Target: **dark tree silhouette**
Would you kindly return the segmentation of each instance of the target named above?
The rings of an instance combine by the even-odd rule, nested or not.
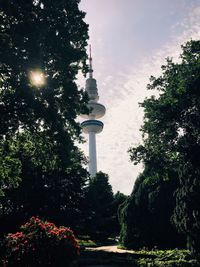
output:
[[[0,108],[1,117],[0,126],[0,185],[1,193],[5,192],[5,196],[1,198],[1,225],[6,227],[10,225],[8,220],[15,226],[29,216],[39,214],[60,223],[78,224],[78,216],[80,216],[79,202],[82,200],[84,183],[87,179],[87,173],[83,166],[85,159],[73,142],[81,141],[79,124],[75,120],[78,114],[85,108],[86,98],[83,92],[77,88],[75,81],[78,70],[86,71],[86,49],[88,34],[88,27],[83,20],[85,14],[78,9],[79,0],[61,0],[49,1],[45,0],[11,1],[2,0],[0,7],[0,25],[1,29],[0,40]],[[37,72],[44,77],[44,84],[33,83],[30,76]],[[16,223],[12,222],[15,217]],[[20,185],[15,189],[11,188]]]
[[[98,172],[95,177],[90,178],[89,184],[86,191],[86,198],[85,202],[86,212],[86,225],[85,229],[88,234],[95,239],[103,240],[110,236],[112,231],[111,226],[113,212],[112,208],[112,204],[114,199],[114,197],[111,185],[110,186],[108,175],[102,172]]]

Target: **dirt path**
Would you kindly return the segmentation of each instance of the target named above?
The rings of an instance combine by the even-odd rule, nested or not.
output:
[[[135,253],[134,251],[130,250],[121,249],[117,248],[117,245],[113,245],[111,246],[104,246],[93,248],[86,248],[86,250],[91,251],[103,251],[107,252],[122,253],[131,253],[131,254]]]
[[[85,248],[82,253],[82,257],[80,261],[80,267],[129,267],[138,266],[137,264],[137,260],[141,258],[147,258],[147,262],[152,262],[153,258],[154,260],[154,255],[141,254],[136,252],[137,251],[131,250],[119,249],[116,244],[114,245],[104,246],[93,248]]]

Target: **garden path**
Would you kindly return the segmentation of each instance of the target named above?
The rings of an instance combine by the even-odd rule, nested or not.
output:
[[[138,258],[138,255],[134,254],[135,252],[131,250],[126,250],[117,248],[117,245],[111,245],[107,246],[103,246],[94,248],[90,248],[88,247],[81,253],[81,257],[79,262],[79,266],[84,267],[133,267],[135,266],[134,262],[136,257]]]
[[[108,246],[103,246],[92,248],[86,248],[86,250],[91,251],[103,251],[107,252],[122,253],[127,253],[125,254],[129,253],[133,254],[135,252],[132,250],[127,250],[118,248],[117,245],[112,245]]]

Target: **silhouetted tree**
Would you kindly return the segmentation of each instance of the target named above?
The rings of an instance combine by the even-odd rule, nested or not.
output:
[[[171,218],[175,205],[174,193],[178,185],[178,179],[175,175],[170,177],[162,176],[159,177],[157,174],[151,175],[146,169],[137,179],[132,193],[125,203],[120,206],[119,214],[121,225],[120,242],[124,245],[129,248],[137,249],[146,247],[149,248],[157,247],[162,248],[168,248],[184,246],[184,238],[177,233],[177,231],[171,222]]]
[[[112,203],[111,204],[111,208],[110,216],[112,217],[112,221],[110,225],[110,232],[113,237],[119,236],[121,228],[119,221],[119,213],[118,215],[119,207],[125,202],[127,198],[127,196],[119,191],[116,191],[118,192],[114,194],[114,199]]]
[[[37,214],[64,222],[77,224],[75,219],[79,213],[78,204],[82,199],[84,185],[87,178],[87,172],[83,167],[84,157],[74,144],[75,141],[81,141],[79,124],[75,120],[78,114],[85,108],[86,98],[83,92],[76,87],[75,80],[79,70],[86,71],[86,53],[85,48],[87,44],[88,32],[87,24],[83,21],[85,14],[78,9],[79,0],[49,1],[45,0],[11,1],[2,0],[0,7],[0,26],[1,30],[0,39],[0,111],[1,115],[0,128],[0,164],[0,185],[1,193],[6,192],[6,196],[1,198],[1,223],[8,218],[19,220],[25,220],[27,216]],[[45,84],[39,85],[31,82],[30,75],[38,71],[44,76]],[[17,187],[21,179],[20,188],[11,190],[11,187]]]
[[[90,178],[89,184],[87,188],[86,195],[86,203],[85,201],[86,207],[87,216],[86,223],[86,232],[96,239],[106,239],[112,232],[110,223],[112,222],[112,213],[111,206],[113,202],[114,198],[112,188],[109,182],[108,175],[102,172],[98,172],[95,177]]]

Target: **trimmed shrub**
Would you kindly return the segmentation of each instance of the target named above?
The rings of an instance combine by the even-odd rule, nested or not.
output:
[[[71,266],[71,264],[77,257],[79,253],[79,246],[72,231],[68,228],[64,227],[56,227],[55,224],[42,220],[37,217],[32,217],[28,222],[20,227],[20,231],[16,233],[7,235],[5,242],[6,254],[3,263],[5,267],[26,267],[49,266],[53,266],[66,267]]]

